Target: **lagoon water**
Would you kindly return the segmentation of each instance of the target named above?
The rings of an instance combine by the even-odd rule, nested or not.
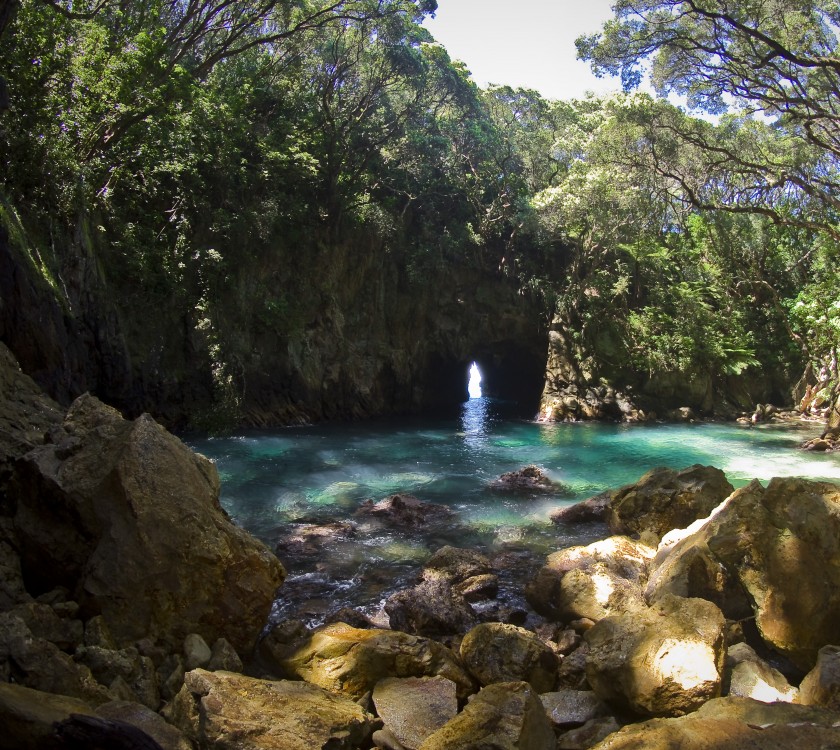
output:
[[[797,445],[820,432],[819,423],[798,428],[772,426],[750,427],[722,423],[630,425],[587,423],[545,425],[517,418],[510,405],[473,397],[453,416],[295,428],[189,441],[192,447],[215,461],[222,479],[222,504],[235,521],[273,547],[280,545],[280,556],[291,572],[276,606],[276,617],[298,615],[313,625],[339,606],[354,606],[376,617],[387,594],[411,582],[425,559],[443,544],[482,549],[505,571],[509,604],[515,607],[522,582],[547,553],[557,548],[591,541],[607,533],[599,524],[565,528],[549,523],[550,510],[634,481],[654,466],[680,468],[697,463],[719,466],[735,487],[776,476],[804,476],[840,482],[840,456],[798,452]],[[451,523],[426,530],[385,529],[365,523],[353,514],[365,499],[379,500],[399,492],[451,507],[456,513]],[[500,474],[534,463],[563,487],[559,493],[509,496],[492,492],[487,485]],[[311,537],[309,554],[284,556],[290,538],[316,525],[351,522],[334,534]]]

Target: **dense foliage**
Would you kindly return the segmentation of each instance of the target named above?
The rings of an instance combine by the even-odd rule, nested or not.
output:
[[[840,294],[835,273],[838,243],[838,104],[837,3],[776,0],[737,2],[618,0],[615,20],[578,46],[597,71],[619,73],[628,90],[639,83],[647,59],[659,94],[684,94],[689,106],[716,115],[712,121],[691,116],[666,100],[633,93],[567,102],[549,102],[533,91],[494,86],[483,92],[419,24],[436,6],[427,0],[263,0],[246,2],[4,0],[0,6],[0,74],[8,91],[8,109],[0,121],[2,193],[34,237],[36,261],[54,285],[74,262],[61,247],[85,226],[96,264],[125,307],[145,305],[181,311],[209,349],[219,402],[236,402],[248,330],[302,330],[311,296],[301,280],[316,272],[318,246],[374,238],[399,257],[409,279],[420,285],[455,262],[512,278],[570,330],[593,371],[642,380],[657,373],[728,375],[767,372],[791,384],[809,361],[826,398],[837,382],[836,352],[840,341]],[[153,348],[153,331],[135,334]]]

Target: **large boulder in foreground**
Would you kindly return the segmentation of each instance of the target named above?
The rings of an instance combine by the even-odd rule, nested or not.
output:
[[[712,750],[789,750],[793,748],[835,748],[840,742],[840,729],[836,725],[837,715],[830,711],[784,703],[766,704],[747,698],[720,698],[711,700],[695,712],[678,718],[656,719],[626,726],[596,745],[590,750]]]
[[[276,591],[286,575],[281,564],[265,546],[232,523],[219,504],[219,478],[213,463],[192,451],[147,415],[130,422],[89,394],[74,401],[54,442],[34,449],[17,463],[13,484],[16,500],[14,524],[20,547],[23,574],[29,590],[35,594],[65,585],[82,607],[82,615],[103,614],[117,645],[127,645],[148,635],[175,646],[189,633],[198,632],[210,643],[223,636],[242,652],[248,652],[266,619]]]
[[[474,681],[452,651],[436,641],[396,631],[373,629],[356,629],[342,622],[325,626],[316,631],[289,656],[282,660],[282,666],[288,674],[337,693],[343,693],[355,699],[361,698],[382,679],[390,677],[407,677],[440,676],[452,680],[456,685],[459,699],[464,699],[475,690]]]
[[[544,565],[526,587],[526,598],[536,611],[555,621],[568,621],[581,618],[597,619],[646,606],[642,592],[647,581],[648,567],[656,552],[650,547],[627,537],[612,537],[584,546],[577,546],[560,550],[549,555]]]
[[[472,698],[463,711],[424,741],[419,750],[522,750],[544,750],[557,746],[550,722],[535,690],[525,682],[509,682],[490,685]]]
[[[314,748],[329,748],[333,750],[349,750],[365,746],[373,730],[374,717],[353,701],[304,682],[260,680],[229,672],[210,672],[200,669],[187,673],[184,686],[169,711],[173,723],[200,748],[235,748],[239,750],[310,750]]]
[[[649,609],[608,617],[595,624],[584,636],[590,648],[586,661],[586,676],[592,688],[601,699],[645,716],[677,716],[693,711],[710,699],[720,695],[725,657],[723,615],[715,605],[704,600],[667,597]]]
[[[713,509],[731,494],[734,489],[721,470],[711,466],[694,465],[678,471],[667,468],[656,468],[648,472],[638,481],[613,492],[607,517],[607,521],[612,533],[636,535],[660,540],[669,530],[686,527],[694,521],[709,515]]]
[[[772,478],[765,489],[757,480],[735,492],[709,518],[677,542],[658,551],[646,592],[649,602],[667,594],[700,597],[715,601],[730,620],[754,614],[760,635],[766,643],[789,658],[799,669],[808,670],[815,664],[818,650],[826,645],[840,643],[840,486],[794,478]]]
[[[555,652],[534,633],[514,625],[494,622],[480,624],[467,633],[460,644],[460,655],[466,666],[482,685],[494,683],[523,681],[528,683],[540,694],[553,689],[557,681],[558,661]]]

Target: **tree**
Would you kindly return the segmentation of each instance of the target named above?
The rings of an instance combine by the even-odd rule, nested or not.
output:
[[[675,117],[651,123],[705,157],[706,163],[736,192],[687,190],[698,206],[735,211],[759,211],[778,222],[818,228],[840,241],[840,54],[836,29],[840,18],[840,6],[833,0],[617,0],[614,19],[606,23],[601,33],[577,39],[579,57],[591,61],[595,73],[619,75],[626,90],[637,87],[646,68],[659,95],[685,95],[689,107],[718,116],[734,108],[739,116],[722,122],[722,128],[706,128],[697,122]]]

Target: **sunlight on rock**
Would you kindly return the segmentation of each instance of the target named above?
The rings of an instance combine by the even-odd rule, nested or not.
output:
[[[715,664],[715,655],[711,648],[704,643],[666,639],[657,652],[654,660],[655,670],[666,679],[678,683],[683,690],[690,690],[706,683],[718,681],[719,677]]]
[[[789,703],[793,702],[796,695],[796,691],[793,687],[785,691],[780,690],[756,676],[753,681],[749,686],[742,686],[742,690],[739,694],[744,697],[751,698],[758,701],[766,703],[785,702]]]
[[[608,604],[609,600],[615,589],[613,582],[608,576],[598,573],[594,573],[591,578],[594,588],[594,593],[596,600],[600,605],[605,606]]]
[[[701,528],[718,515],[728,504],[730,498],[726,498],[706,517],[698,519],[685,528],[671,530],[663,536],[657,548],[657,554],[672,548],[681,541],[695,533]]]

